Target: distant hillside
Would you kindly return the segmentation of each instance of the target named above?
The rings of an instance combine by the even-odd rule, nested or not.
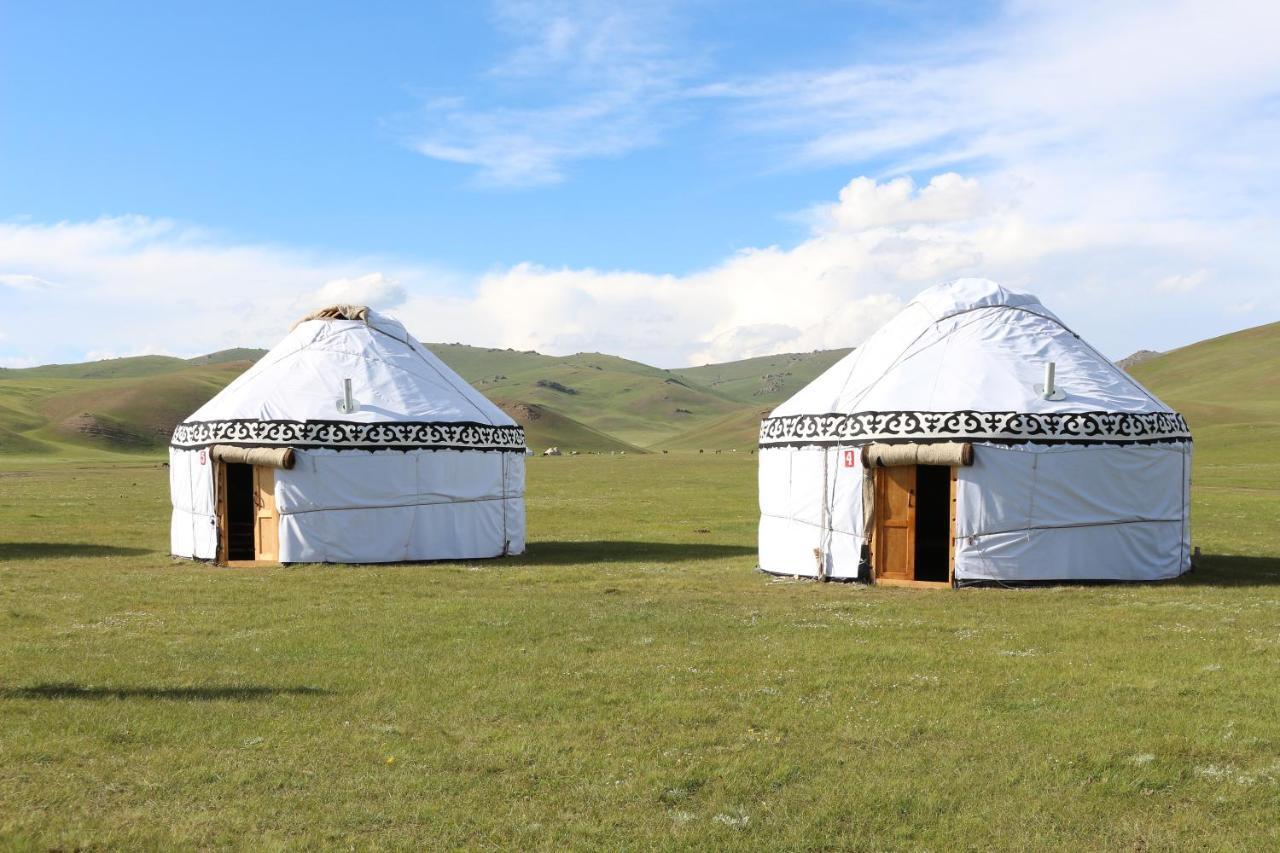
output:
[[[166,357],[152,356],[73,365],[50,366],[0,372],[0,453],[54,453],[71,449],[122,452],[155,452],[166,446],[175,424],[192,412],[252,364],[250,360],[215,361],[206,363]]]
[[[527,445],[540,451],[557,445],[565,452],[576,450],[586,452],[623,451],[642,452],[640,448],[593,429],[563,414],[539,405],[520,402],[494,401],[525,429]]]
[[[250,363],[257,362],[268,350],[251,348],[232,348],[192,358],[187,360],[189,364],[199,365],[246,361]]]
[[[1195,475],[1202,486],[1219,482],[1252,483],[1255,488],[1275,490],[1280,471],[1274,448],[1280,443],[1280,323],[1274,323],[1207,340],[1153,357],[1131,368],[1131,375],[1164,401],[1187,417],[1195,443]],[[1280,523],[1280,517],[1255,521],[1271,525]]]
[[[657,449],[749,452],[755,446],[760,418],[848,353],[847,349],[782,355],[670,370],[595,352],[558,357],[533,352],[432,343],[428,347],[524,426],[531,447],[540,450],[554,445],[566,450],[596,451]],[[174,426],[264,354],[262,350],[234,349],[190,359],[150,356],[0,371],[0,454],[35,454],[162,451]],[[1231,334],[1130,363],[1131,375],[1189,418],[1201,449],[1251,446],[1250,454],[1262,459],[1280,439],[1280,327],[1280,322]]]
[[[1144,362],[1162,355],[1157,351],[1143,349],[1139,350],[1128,356],[1117,361],[1116,364],[1126,371],[1130,371],[1134,367]]]
[[[1131,374],[1165,401],[1188,417],[1194,427],[1245,423],[1252,424],[1280,421],[1280,326],[1280,322],[1237,332],[1200,342],[1150,358],[1133,367]]]
[[[564,450],[600,451],[654,448],[747,448],[754,445],[760,414],[807,383],[847,351],[792,354],[672,371],[602,353],[581,353],[560,357],[533,352],[452,344],[427,344],[431,350],[521,423],[534,449],[560,445]],[[0,454],[58,453],[64,451],[156,452],[164,449],[174,426],[264,354],[264,349],[231,349],[190,359],[161,356],[142,356],[85,363],[0,370]]]
[[[739,402],[775,406],[790,397],[850,352],[849,348],[798,354],[785,354],[754,358],[727,363],[680,369],[674,372],[692,382],[710,389]]]
[[[84,379],[137,378],[178,372],[190,366],[236,363],[252,364],[267,352],[262,349],[234,348],[188,359],[159,355],[116,358],[83,363],[47,365],[29,368],[0,368],[0,379]]]

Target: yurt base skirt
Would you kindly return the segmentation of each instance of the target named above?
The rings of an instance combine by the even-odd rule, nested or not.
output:
[[[325,510],[279,516],[279,563],[362,563],[407,562],[484,558],[521,554],[525,550],[523,498],[514,498],[396,507]],[[174,556],[213,561],[217,552],[217,528],[214,516],[200,516],[179,510],[173,514],[171,538]]]
[[[765,573],[782,576],[819,577],[830,580],[867,580],[867,573],[863,565],[865,541],[861,535],[850,531],[835,529],[826,529],[806,521],[765,515],[761,517],[759,528],[759,566]]]

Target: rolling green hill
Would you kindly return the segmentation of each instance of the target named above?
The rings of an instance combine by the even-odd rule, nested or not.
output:
[[[713,390],[736,401],[772,408],[797,392],[824,371],[849,353],[851,349],[837,349],[800,354],[786,354],[753,358],[733,362],[681,369],[674,372],[688,381]]]
[[[565,451],[640,451],[645,448],[747,447],[753,444],[760,413],[817,375],[839,356],[840,352],[781,356],[684,370],[668,370],[605,354],[585,352],[559,358],[534,352],[433,343],[429,348],[525,426],[531,447],[561,446]],[[0,371],[0,454],[39,454],[111,452],[158,452],[165,446],[173,426],[261,356],[262,350],[234,349],[190,359],[148,356]]]
[[[1130,368],[1130,373],[1163,401],[1186,416],[1194,434],[1197,475],[1214,479],[1228,474],[1236,481],[1250,481],[1261,487],[1273,488],[1280,469],[1273,450],[1280,439],[1280,323],[1273,323],[1214,338],[1148,358]]]
[[[174,425],[201,405],[253,363],[248,360],[215,361],[208,363],[163,357],[140,358],[5,371],[0,377],[0,453],[45,454],[69,451],[154,452],[166,446]]]
[[[752,450],[761,417],[848,353],[848,349],[787,354],[670,370],[595,352],[559,357],[534,352],[433,343],[428,347],[523,425],[534,450],[559,445],[564,451]],[[0,371],[0,453],[15,454],[155,453],[164,449],[173,426],[260,357],[263,350],[233,349],[191,359],[148,356]],[[1132,374],[1191,421],[1205,465],[1243,465],[1261,458],[1280,436],[1280,322],[1227,335],[1147,358],[1129,368]]]

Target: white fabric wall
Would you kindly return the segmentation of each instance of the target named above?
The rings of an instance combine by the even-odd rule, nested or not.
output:
[[[960,469],[957,487],[956,576],[958,580],[1158,580],[1177,576],[1190,567],[1189,534],[1189,499],[1190,443],[1139,446],[1049,447],[1029,445],[1017,447],[977,446],[974,466]]]
[[[759,454],[759,488],[761,519],[759,529],[759,567],[771,573],[814,577],[818,576],[818,562],[813,549],[821,549],[826,577],[844,579],[857,578],[861,549],[865,541],[862,529],[862,469],[859,455],[854,448],[784,448],[762,449]],[[846,460],[845,450],[853,451],[852,459]]]
[[[357,451],[297,450],[294,470],[276,470],[276,500],[280,516],[280,558],[282,562],[375,562],[492,557],[505,553],[520,554],[525,548],[524,456],[512,453],[465,451]],[[170,449],[171,521],[171,553],[177,556],[216,559],[217,529],[212,463],[199,451]]]
[[[280,517],[280,558],[282,562],[381,562],[488,557],[524,551],[524,457],[510,453],[466,451],[354,451],[298,450],[295,468],[276,472],[276,499]]]
[[[974,466],[958,469],[956,580],[1158,580],[1177,576],[1190,568],[1190,443],[1179,444],[1077,447],[976,445]],[[844,467],[844,448],[771,448],[759,451],[760,526],[759,531],[759,567],[771,573],[817,577],[815,547],[825,555],[828,578],[857,578],[863,543],[861,463],[855,456],[854,467]],[[829,522],[823,515],[823,461],[826,467]]]
[[[176,556],[215,560],[217,544],[217,526],[212,472],[213,466],[206,453],[195,450],[179,450],[171,448],[169,454],[172,513],[171,520],[171,553]]]

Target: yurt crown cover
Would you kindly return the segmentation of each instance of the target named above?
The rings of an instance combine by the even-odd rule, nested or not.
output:
[[[1090,346],[1035,298],[982,279],[961,279],[926,290],[863,344],[771,413],[760,426],[760,567],[770,573],[915,585],[1062,580],[1152,580],[1173,577],[1190,568],[1189,515],[1191,434],[1184,419]]]
[[[224,561],[240,559],[289,562],[377,562],[487,557],[523,552],[525,535],[524,492],[525,436],[520,426],[407,333],[402,324],[362,306],[334,306],[304,317],[278,345],[175,429],[170,448],[172,505],[171,548],[174,555]]]

